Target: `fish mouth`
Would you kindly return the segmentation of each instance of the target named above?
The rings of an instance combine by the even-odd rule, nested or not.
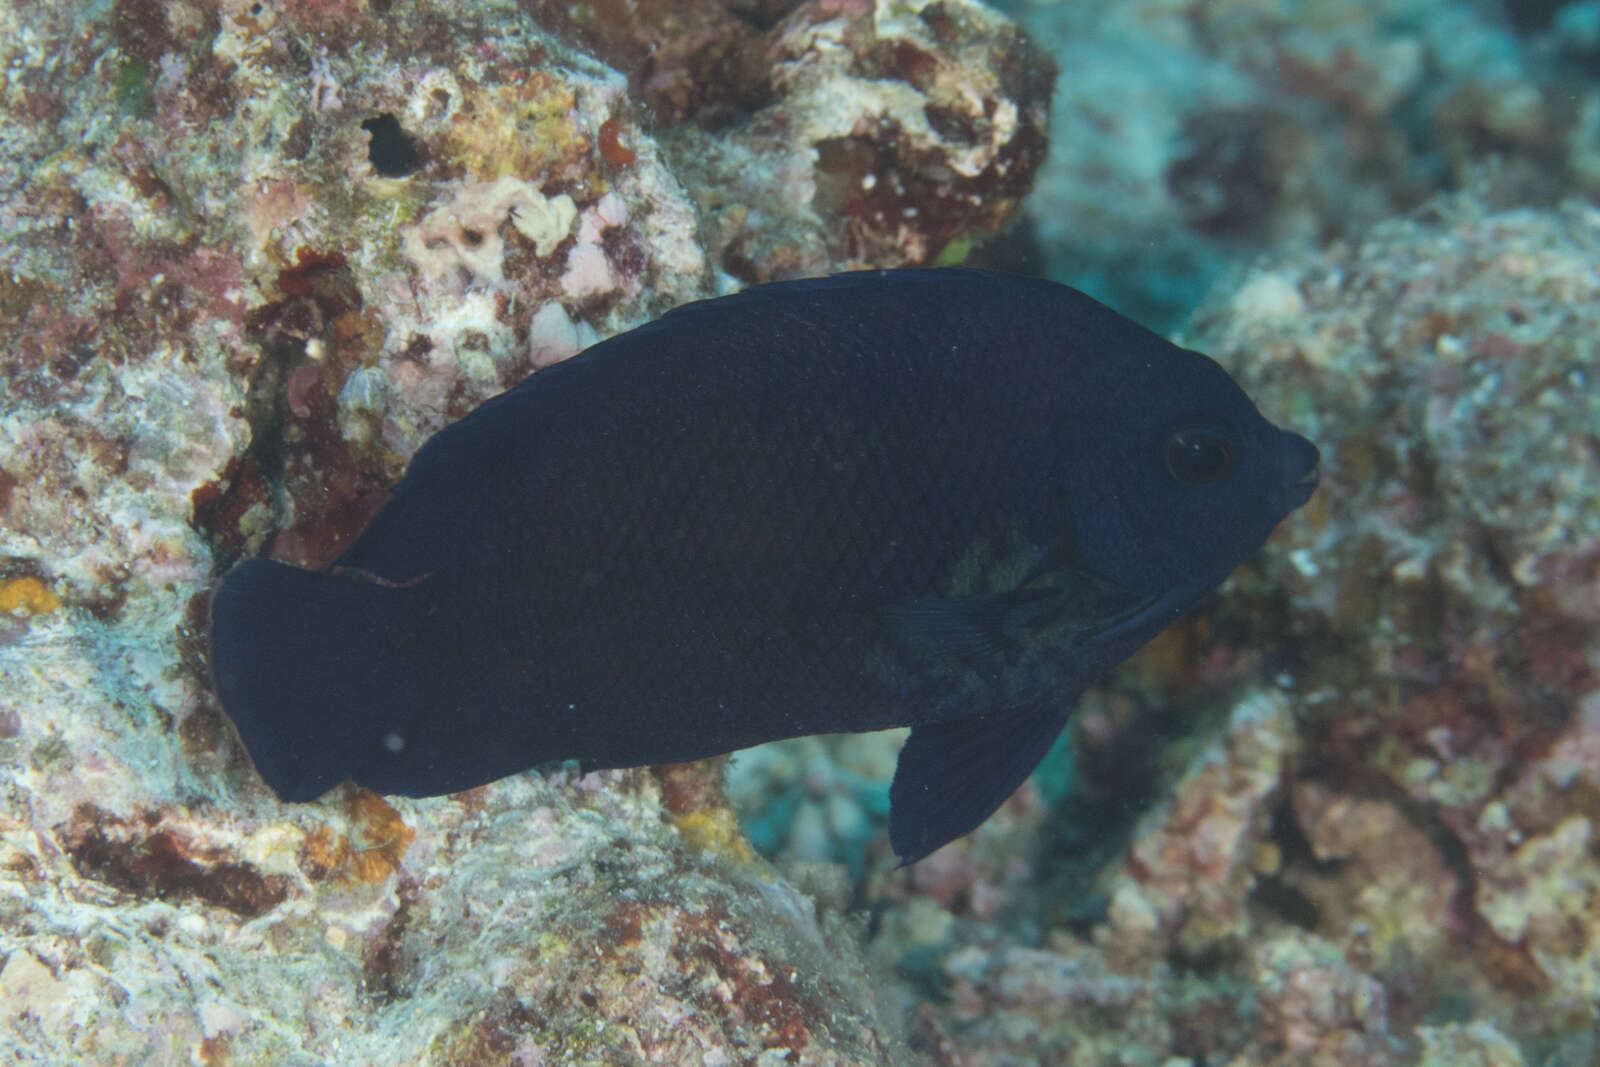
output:
[[[1319,484],[1320,478],[1320,452],[1313,443],[1298,434],[1286,433],[1280,456],[1283,491],[1288,510],[1294,510],[1307,502]]]

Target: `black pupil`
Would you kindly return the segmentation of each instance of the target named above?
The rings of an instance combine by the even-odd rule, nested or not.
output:
[[[1168,470],[1176,480],[1187,484],[1202,485],[1214,484],[1231,474],[1234,466],[1233,450],[1225,439],[1210,431],[1188,430],[1176,433],[1168,441],[1165,452],[1165,459]]]

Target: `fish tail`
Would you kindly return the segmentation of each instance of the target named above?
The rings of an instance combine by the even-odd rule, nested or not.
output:
[[[226,575],[211,601],[211,667],[214,687],[263,780],[285,801],[309,801],[382,758],[386,742],[407,719],[414,692],[408,635],[415,625],[417,587],[394,586],[347,575],[301,569],[273,560],[245,560]]]

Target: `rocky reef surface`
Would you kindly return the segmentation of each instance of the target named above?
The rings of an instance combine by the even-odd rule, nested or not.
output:
[[[1600,10],[1593,2],[1488,4],[1445,0],[1324,0],[1315,4],[1256,0],[998,0],[1056,60],[1059,70],[1050,130],[1052,153],[1027,204],[1026,259],[1034,269],[1083,288],[1159,329],[1176,328],[1223,273],[1286,241],[1321,242],[1356,232],[1470,181],[1493,186],[1497,203],[1552,205],[1564,196],[1600,194],[1600,90],[1592,74],[1600,46]]]
[[[1234,1064],[1583,1064],[1594,1062],[1600,965],[1595,797],[1600,797],[1600,419],[1594,386],[1600,218],[1585,205],[1497,211],[1465,196],[1326,242],[1344,200],[1283,194],[1265,207],[1266,236],[1317,236],[1222,286],[1187,328],[1274,416],[1324,446],[1324,488],[1215,599],[1085,698],[1061,754],[976,833],[901,871],[881,841],[882,786],[896,738],[810,739],[736,758],[723,795],[721,762],[649,771],[519,776],[453,797],[405,801],[342,788],[314,805],[280,805],[256,777],[207,685],[205,597],[215,575],[246,553],[319,565],[357,533],[422,439],[525,374],[678,303],[752,281],[849,266],[958,261],[1013,214],[1043,161],[1052,64],[1006,20],[967,0],[912,2],[479,4],[124,0],[0,9],[0,589],[0,1051],[31,1062]],[[1425,85],[1404,61],[1407,18],[1351,7],[1325,45],[1281,22],[1263,39],[1261,6],[1124,4],[1108,14],[1241,63],[1267,38],[1334,119],[1363,167],[1408,148],[1372,130]],[[1560,158],[1558,186],[1584,191],[1587,125],[1567,121],[1557,96],[1439,90],[1465,172],[1490,155],[1530,199],[1539,159]],[[1035,204],[1092,234],[1107,185],[1087,141],[1055,128],[1069,196]],[[1251,183],[1206,163],[1179,204],[1226,206]],[[1274,140],[1284,121],[1248,110],[1207,161]],[[1412,206],[1430,188],[1383,187],[1353,220]],[[1537,31],[1582,52],[1583,24],[1574,14]],[[1430,49],[1490,39],[1426,27]],[[1506,67],[1464,59],[1443,66],[1487,78]],[[1144,228],[1117,223],[1126,250],[1146,244]]]
[[[421,440],[530,371],[677,304],[731,286],[759,233],[805,254],[760,253],[763,275],[925,259],[1008,215],[1041,156],[1048,78],[999,78],[990,71],[1049,69],[1009,22],[975,5],[793,6],[750,46],[782,54],[735,163],[670,159],[671,124],[645,126],[651,89],[573,47],[516,4],[124,1],[0,11],[6,119],[0,142],[0,848],[0,1049],[29,1062],[893,1062],[899,1029],[879,1016],[854,929],[756,861],[705,773],[523,776],[443,800],[395,801],[344,789],[313,805],[281,806],[260,783],[209,690],[204,659],[207,591],[215,575],[246,553],[320,565],[360,530]],[[896,160],[875,198],[848,192],[876,152]],[[612,32],[638,24],[621,10],[594,13]],[[739,206],[741,182],[772,199],[767,208]]]

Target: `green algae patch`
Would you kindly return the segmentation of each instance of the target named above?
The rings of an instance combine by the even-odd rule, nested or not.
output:
[[[113,84],[113,94],[118,110],[123,116],[133,118],[149,118],[154,112],[152,97],[152,75],[147,63],[128,57],[121,63]]]

